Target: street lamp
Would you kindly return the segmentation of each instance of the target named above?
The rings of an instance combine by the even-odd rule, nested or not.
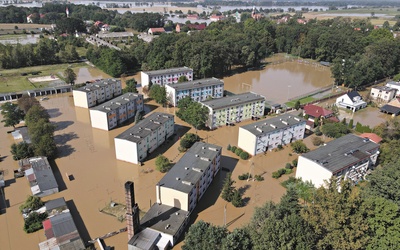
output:
[[[287,99],[289,102],[289,92],[291,85],[288,85]]]

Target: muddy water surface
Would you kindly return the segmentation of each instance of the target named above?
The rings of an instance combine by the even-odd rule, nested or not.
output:
[[[323,67],[316,64],[300,62],[296,61],[267,65],[263,70],[250,71],[224,78],[225,89],[236,94],[248,91],[252,91],[265,96],[267,100],[276,103],[285,103],[289,98],[293,98],[327,86],[331,86],[333,82],[333,79],[329,68]]]
[[[76,83],[83,83],[87,81],[90,81],[99,79],[110,78],[110,76],[109,75],[94,67],[83,67],[74,70],[77,76]]]

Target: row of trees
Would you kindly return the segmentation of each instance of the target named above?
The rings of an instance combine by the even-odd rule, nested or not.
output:
[[[11,145],[11,152],[13,155],[14,160],[18,160],[35,156],[45,156],[49,158],[56,157],[57,149],[54,138],[55,125],[51,123],[49,119],[50,117],[46,110],[45,110],[35,98],[24,95],[18,101],[18,105],[10,102],[8,102],[2,105],[2,114],[4,119],[2,121],[5,126],[11,126],[15,127],[20,121],[25,120],[25,123],[28,128],[28,133],[31,139],[31,143],[24,142],[16,144],[15,143]]]
[[[40,65],[54,64],[66,62],[72,62],[78,60],[79,56],[76,50],[76,44],[83,45],[83,42],[75,42],[76,38],[62,39],[59,41],[43,38],[36,44],[28,44],[24,45],[20,44],[14,45],[6,45],[0,44],[0,67],[4,69],[16,68]]]

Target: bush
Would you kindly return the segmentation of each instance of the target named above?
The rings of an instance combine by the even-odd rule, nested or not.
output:
[[[298,161],[297,159],[294,159],[292,162],[293,167],[297,167]]]
[[[252,178],[252,175],[249,173],[244,173],[246,174],[239,175],[238,178],[240,180],[247,180],[248,178]]]
[[[232,146],[231,149],[231,151],[235,153],[237,148],[236,146]]]
[[[284,168],[280,169],[278,169],[278,170],[272,173],[272,177],[278,179],[276,178],[280,178],[282,175],[287,173],[286,169]],[[291,169],[288,170],[291,171]]]
[[[240,154],[244,151],[240,148],[238,148],[235,150],[235,154],[238,156],[240,156]]]
[[[307,146],[301,141],[299,140],[300,141],[296,141],[292,143],[291,142],[291,146],[293,150],[293,152],[294,152],[299,154],[308,152],[309,150]]]
[[[314,146],[318,146],[323,144],[325,142],[319,137],[314,137],[313,139],[312,137],[312,142]]]
[[[47,213],[39,214],[35,212],[33,212],[25,219],[24,224],[24,228],[23,228],[26,233],[31,233],[39,230],[43,228],[42,221],[44,221],[47,217],[48,216]]]
[[[283,148],[283,147],[280,143],[277,147],[278,150],[282,150]]]
[[[240,154],[240,158],[243,160],[247,160],[249,157],[249,153],[248,153],[244,151]]]
[[[286,163],[285,168],[286,169],[292,169],[293,167],[290,163]]]
[[[171,164],[168,158],[162,155],[159,155],[155,161],[156,169],[162,173],[164,173],[170,170],[171,166]]]
[[[263,181],[264,179],[265,178],[260,175],[255,175],[255,179],[258,181]]]
[[[227,149],[229,152],[231,150],[231,146],[232,145],[228,144]]]
[[[322,134],[321,130],[320,132],[320,127],[317,127],[314,132],[316,134],[314,135],[321,136]]]
[[[291,169],[284,169],[285,171],[284,175],[285,174],[290,174],[294,171]]]
[[[180,146],[183,150],[184,151],[189,148],[196,142],[200,141],[200,137],[196,134],[190,133],[186,133],[184,137],[181,138],[180,142]]]

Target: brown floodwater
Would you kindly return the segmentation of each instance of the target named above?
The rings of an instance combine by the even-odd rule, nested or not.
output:
[[[60,189],[59,193],[48,196],[44,200],[62,197],[67,201],[80,232],[85,241],[101,236],[127,226],[113,217],[98,211],[111,201],[124,203],[123,183],[130,180],[135,182],[136,199],[142,211],[147,211],[155,200],[155,185],[164,175],[155,170],[155,157],[159,154],[163,154],[175,163],[183,156],[178,150],[179,142],[177,138],[187,132],[195,133],[194,129],[175,117],[177,136],[168,144],[157,149],[142,166],[115,160],[114,137],[132,125],[128,125],[109,131],[102,131],[91,127],[88,109],[74,107],[71,93],[56,95],[51,96],[49,100],[41,102],[51,115],[51,121],[57,125],[55,136],[59,151],[59,155],[53,167]],[[289,177],[285,176],[278,180],[272,178],[270,174],[297,157],[289,154],[290,147],[278,152],[270,152],[265,155],[259,155],[248,160],[241,160],[234,154],[225,150],[228,145],[237,145],[239,126],[229,126],[213,131],[197,131],[203,140],[223,147],[222,167],[232,170],[232,178],[236,181],[235,186],[243,192],[246,204],[243,208],[235,208],[218,197],[227,172],[223,171],[218,174],[192,215],[192,221],[204,220],[220,226],[224,223],[224,208],[226,204],[226,222],[229,230],[245,225],[251,218],[254,208],[270,200],[278,202],[285,190],[279,183]],[[275,101],[287,99],[287,86],[291,85],[289,96],[296,95],[327,85],[330,73],[316,70],[313,75],[311,66],[294,63],[285,63],[266,67],[259,71],[252,71],[225,78],[226,89],[236,93],[249,90],[258,92]],[[12,159],[9,148],[13,140],[7,132],[10,128],[0,127],[0,155],[5,157],[0,166],[8,172],[5,177],[7,184],[5,188],[5,205],[1,202],[1,209],[7,206],[6,210],[0,213],[0,245],[2,250],[37,249],[38,243],[45,240],[44,230],[28,235],[23,232],[23,220],[17,209],[31,192],[26,178],[13,179],[12,171],[18,167]],[[127,233],[122,233],[105,240],[107,245],[114,246],[116,250],[127,248]],[[247,172],[264,175],[265,181],[239,181],[237,176]],[[174,113],[176,108],[163,108],[150,101],[151,109],[162,112]],[[249,84],[251,89],[242,89],[243,83]],[[239,125],[244,125],[252,122],[247,120]],[[135,79],[140,82],[140,76],[136,74]],[[73,180],[68,180],[67,175],[73,176]],[[88,69],[91,77],[96,76]]]
[[[332,86],[333,82],[331,75],[330,69],[314,63],[299,62],[296,60],[294,61],[268,65],[264,69],[246,72],[223,78],[225,90],[232,92],[236,94],[248,91],[252,91],[265,96],[267,101],[274,103],[285,103],[289,98],[293,98],[316,90],[323,87]]]

